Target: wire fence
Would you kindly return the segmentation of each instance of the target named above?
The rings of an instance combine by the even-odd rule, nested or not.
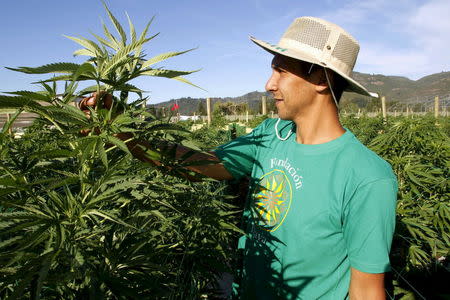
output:
[[[405,113],[409,110],[410,112],[419,113],[425,113],[434,112],[435,108],[435,96],[430,96],[428,97],[418,97],[410,99],[408,102],[400,102],[388,103],[387,108],[388,112],[405,112]],[[439,109],[440,115],[444,115],[448,116],[448,113],[450,113],[450,94],[442,96],[439,97]]]

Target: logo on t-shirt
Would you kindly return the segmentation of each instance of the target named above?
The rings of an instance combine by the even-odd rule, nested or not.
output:
[[[288,214],[292,199],[292,186],[284,170],[275,169],[262,176],[255,186],[253,194],[254,204],[253,202],[252,213],[253,217],[257,220],[257,225],[270,232],[276,231],[281,225]]]

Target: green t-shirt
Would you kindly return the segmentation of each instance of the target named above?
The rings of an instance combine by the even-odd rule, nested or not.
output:
[[[359,142],[355,136],[348,130],[340,137],[324,144],[310,145],[296,143],[295,125],[288,121],[280,121],[278,128],[281,137],[286,137],[290,128],[293,132],[287,140],[281,141],[275,134],[275,119],[268,119],[250,133],[218,148],[216,154],[235,178],[250,176],[251,185],[244,215],[246,235],[241,238],[239,244],[244,252],[243,267],[237,288],[240,299],[348,299],[350,267],[369,273],[381,273],[389,271],[389,253],[395,225],[395,213],[397,189],[397,182],[389,164]]]

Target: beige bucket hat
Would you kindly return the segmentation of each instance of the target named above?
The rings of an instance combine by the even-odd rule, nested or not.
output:
[[[296,59],[316,64],[327,68],[341,75],[349,84],[346,90],[358,93],[364,95],[373,97],[377,94],[371,93],[359,83],[350,77],[355,64],[360,47],[356,39],[339,26],[319,18],[311,17],[301,17],[294,20],[276,45],[251,37],[249,38],[256,44],[273,54],[277,53],[286,56]]]

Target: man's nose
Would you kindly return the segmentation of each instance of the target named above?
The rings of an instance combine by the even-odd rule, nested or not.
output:
[[[266,81],[265,90],[268,91],[275,91],[277,87],[276,76],[275,77],[275,72],[272,72],[272,73],[267,82]]]

